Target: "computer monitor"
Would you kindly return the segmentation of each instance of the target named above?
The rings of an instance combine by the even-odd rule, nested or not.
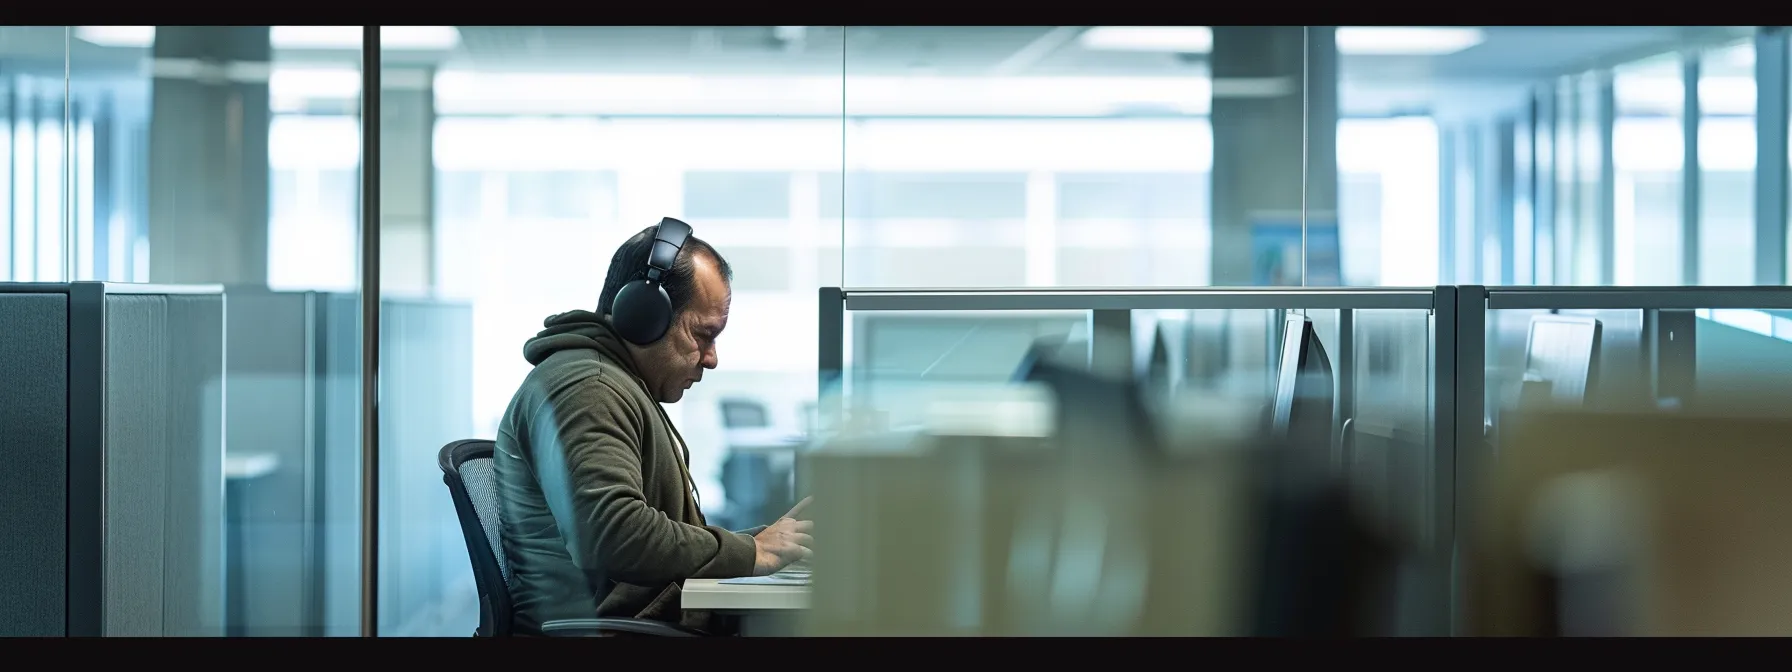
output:
[[[1272,408],[1271,437],[1299,448],[1331,451],[1334,432],[1334,388],[1332,367],[1310,319],[1303,315],[1290,315],[1284,326],[1278,377]]]
[[[1071,450],[1086,450],[1116,447],[1148,455],[1160,455],[1162,450],[1155,424],[1144,402],[1139,388],[1134,382],[1101,376],[1067,361],[1061,354],[1063,340],[1043,339],[1030,350],[1016,374],[1016,380],[1044,384],[1056,397],[1055,423],[1057,440]]]
[[[1166,395],[1171,392],[1175,382],[1173,378],[1170,362],[1169,338],[1166,332],[1181,326],[1178,322],[1159,322],[1153,332],[1151,349],[1148,355],[1142,383],[1155,395]]]
[[[1539,315],[1532,318],[1525,354],[1525,374],[1546,386],[1548,399],[1559,404],[1578,405],[1584,402],[1595,383],[1602,336],[1602,323],[1592,317],[1557,315]]]

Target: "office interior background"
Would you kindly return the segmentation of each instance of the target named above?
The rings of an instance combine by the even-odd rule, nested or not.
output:
[[[763,522],[745,447],[809,433],[817,414],[818,288],[1152,288],[1278,285],[1421,287],[1443,284],[1628,286],[1787,285],[1788,43],[1782,29],[1745,27],[410,27],[384,27],[380,47],[380,635],[466,636],[479,618],[461,533],[434,460],[452,439],[490,437],[527,368],[520,347],[549,314],[594,306],[614,245],[665,215],[685,219],[734,266],[734,306],[716,370],[669,411],[690,443],[693,470],[710,516],[740,528]],[[226,358],[206,398],[222,419],[199,453],[170,455],[145,469],[222,471],[211,514],[225,523],[197,541],[125,539],[155,559],[136,594],[104,609],[104,632],[128,635],[359,635],[359,388],[361,29],[357,27],[0,26],[0,281],[222,285]],[[917,322],[910,350],[847,366],[917,377],[963,375],[977,363],[946,355],[968,335],[963,325]],[[1765,311],[1701,311],[1700,317],[1776,339],[1792,339],[1792,322]],[[145,498],[156,526],[178,524],[173,487]],[[1203,315],[1237,338],[1250,320]]]

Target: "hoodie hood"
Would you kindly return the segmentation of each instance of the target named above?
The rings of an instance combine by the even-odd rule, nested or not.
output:
[[[604,319],[592,311],[574,310],[549,317],[544,322],[544,329],[525,343],[524,356],[531,365],[538,365],[554,354],[568,350],[593,350],[632,373],[638,375],[633,359],[620,337]]]

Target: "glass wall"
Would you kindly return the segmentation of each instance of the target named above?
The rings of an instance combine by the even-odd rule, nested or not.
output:
[[[1481,163],[1472,193],[1445,193],[1457,201],[1457,214],[1468,199],[1497,204],[1449,223],[1444,237],[1458,241],[1481,227],[1514,228],[1511,239],[1495,235],[1498,251],[1524,255],[1511,268],[1531,268],[1537,284],[1622,285],[1757,285],[1755,242],[1763,227],[1783,229],[1784,223],[1763,221],[1777,214],[1758,214],[1756,159],[1762,136],[1756,130],[1756,44],[1779,44],[1767,34],[1748,29],[1702,29],[1562,27],[1488,30],[1490,46],[1502,33],[1539,51],[1529,59],[1544,62],[1543,50],[1586,51],[1575,66],[1569,58],[1536,70],[1546,77],[1524,86],[1507,101],[1448,120],[1452,135],[1479,126],[1511,124],[1502,141],[1517,144],[1516,165]],[[1457,263],[1457,278],[1491,284],[1514,284],[1496,268],[1462,269],[1462,254],[1444,254],[1445,263]]]
[[[104,543],[97,633],[120,636],[249,636],[354,635],[360,631],[358,252],[360,28],[264,26],[53,26],[0,28],[0,156],[0,281],[51,283],[94,281],[117,283],[106,295],[139,296],[108,310],[103,384],[112,396],[103,423]],[[169,351],[137,362],[143,339],[166,339]],[[119,409],[140,407],[144,416],[121,415]]]
[[[463,326],[418,340],[468,349],[465,361],[440,362],[471,395],[435,415],[382,413],[386,465],[415,465],[455,436],[490,437],[529,367],[519,349],[549,315],[595,305],[614,246],[664,215],[683,218],[727,256],[735,273],[729,327],[719,343],[722,365],[669,411],[691,449],[692,470],[710,519],[741,528],[763,522],[786,464],[764,454],[799,439],[814,420],[817,287],[1182,287],[1278,284],[1429,285],[1438,281],[1438,125],[1426,110],[1395,95],[1326,87],[1328,103],[1306,108],[1307,45],[1349,44],[1350,57],[1327,67],[1348,77],[1377,58],[1374,33],[1286,28],[1257,33],[1200,27],[459,27],[460,47],[439,61],[385,49],[382,124],[382,295],[411,297],[462,314]],[[476,621],[470,577],[443,523],[447,501],[427,477],[382,475],[382,502],[383,551],[381,632],[459,634]],[[930,343],[990,326],[934,316],[908,330]],[[1218,318],[1242,339],[1268,328],[1255,314]],[[1261,371],[1264,353],[1243,347],[1226,371]],[[1337,165],[1306,176],[1303,158],[1318,145]],[[387,360],[382,385],[401,376]],[[916,372],[945,370],[914,361]]]
[[[551,314],[595,307],[615,246],[666,215],[686,219],[731,262],[733,303],[717,370],[667,411],[685,437],[706,515],[739,529],[763,522],[786,464],[773,456],[809,432],[817,402],[818,288],[1173,288],[1270,285],[1427,286],[1436,284],[1757,285],[1758,240],[1785,240],[1785,201],[1757,193],[1789,148],[1764,148],[1760,123],[1782,125],[1784,82],[1759,81],[1758,50],[1786,48],[1770,29],[1710,27],[1561,27],[845,26],[618,27],[425,26],[383,29],[379,101],[380,509],[379,634],[463,636],[479,618],[460,529],[434,459],[448,441],[491,436],[529,366],[520,349]],[[227,302],[224,372],[212,381],[224,483],[216,545],[155,553],[166,566],[220,567],[216,611],[181,626],[120,620],[110,634],[350,635],[360,633],[361,93],[361,30],[354,27],[0,27],[0,281],[220,285]],[[1263,367],[1264,321],[1210,313],[1188,317],[1231,343],[1223,370],[1250,373]],[[969,326],[927,315],[917,338],[949,351]]]
[[[1654,286],[1684,284],[1682,210],[1684,199],[1685,62],[1679,54],[1667,54],[1616,68],[1614,82],[1615,93],[1613,214],[1614,284]]]
[[[1700,253],[1698,285],[1755,285],[1755,236],[1756,88],[1754,74],[1754,43],[1746,42],[1706,50],[1699,53],[1701,77],[1697,86],[1701,117],[1698,128],[1700,197]]]

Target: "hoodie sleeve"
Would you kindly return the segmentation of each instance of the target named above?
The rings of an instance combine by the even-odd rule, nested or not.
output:
[[[558,522],[566,542],[575,562],[590,575],[638,585],[657,585],[693,578],[728,578],[752,575],[757,551],[752,537],[718,528],[679,523],[649,505],[643,493],[643,472],[638,443],[642,420],[635,403],[602,380],[590,379],[551,394],[538,419],[538,437],[557,437],[561,454],[537,459],[542,485]]]

